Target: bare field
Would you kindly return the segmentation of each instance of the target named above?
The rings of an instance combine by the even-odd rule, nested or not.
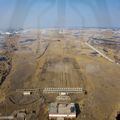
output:
[[[81,112],[80,113],[76,120],[116,120],[117,113],[120,112],[120,93],[119,95],[120,87],[120,65],[115,64],[108,61],[99,55],[98,54],[94,55],[92,54],[94,51],[85,45],[85,41],[81,38],[77,38],[72,36],[63,37],[57,36],[59,37],[53,38],[51,36],[50,40],[44,40],[39,44],[38,48],[36,47],[37,43],[36,41],[32,44],[29,45],[29,51],[27,45],[27,51],[23,49],[19,48],[21,50],[14,52],[12,59],[12,70],[3,83],[0,89],[0,95],[1,100],[0,107],[0,113],[4,115],[9,114],[13,114],[14,110],[23,109],[27,109],[28,111],[35,110],[38,115],[38,120],[48,120],[47,109],[47,105],[50,101],[54,101],[56,95],[46,95],[40,94],[41,97],[37,94],[30,97],[31,98],[22,97],[22,95],[14,92],[16,89],[29,88],[61,87],[74,88],[81,87],[87,90],[87,95],[71,95],[73,101],[79,103]],[[42,110],[43,114],[40,114]],[[38,50],[37,53],[34,51]],[[44,101],[41,99],[44,98]]]

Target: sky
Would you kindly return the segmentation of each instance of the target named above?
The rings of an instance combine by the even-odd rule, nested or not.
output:
[[[64,27],[120,27],[120,0],[0,0],[0,29],[15,28],[34,28],[59,27],[63,28]]]

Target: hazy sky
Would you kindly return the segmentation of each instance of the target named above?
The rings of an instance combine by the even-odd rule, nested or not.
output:
[[[74,27],[78,26],[83,27],[120,27],[120,0],[0,0],[0,28],[10,28],[23,27],[27,28],[40,27],[58,27],[56,26],[65,27]]]

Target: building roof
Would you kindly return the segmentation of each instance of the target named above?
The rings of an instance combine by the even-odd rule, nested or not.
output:
[[[73,103],[68,104],[66,103],[50,103],[49,106],[49,114],[67,114],[76,113],[76,111],[75,104]]]

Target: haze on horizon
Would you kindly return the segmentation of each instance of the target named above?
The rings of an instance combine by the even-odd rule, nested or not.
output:
[[[120,27],[120,21],[119,23],[120,17],[120,1],[118,0],[69,0],[0,0],[0,29],[13,28],[31,28],[50,27]]]

